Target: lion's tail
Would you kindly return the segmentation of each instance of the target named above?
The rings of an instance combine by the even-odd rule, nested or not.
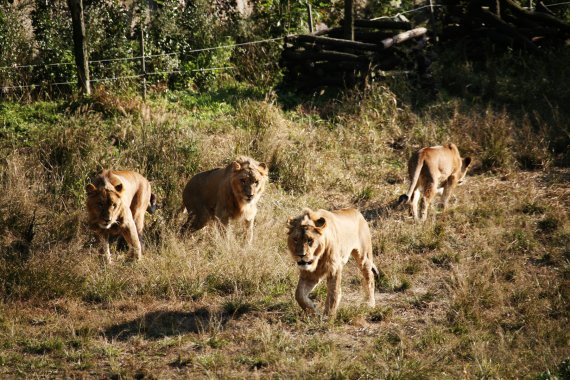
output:
[[[415,189],[420,176],[421,171],[424,163],[424,155],[422,151],[420,151],[418,157],[418,159],[414,174],[409,188],[407,193],[400,196],[398,200],[398,205],[409,201],[410,198]]]
[[[373,263],[371,268],[374,275],[377,279],[379,278],[380,274],[379,270],[378,269],[374,263]]]
[[[151,194],[150,198],[150,202],[148,208],[147,206],[147,211],[151,214],[153,214],[156,210],[158,207],[155,194]]]

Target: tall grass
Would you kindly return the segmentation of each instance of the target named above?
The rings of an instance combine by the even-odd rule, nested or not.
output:
[[[185,376],[239,377],[262,376],[355,378],[361,376],[393,378],[484,377],[526,377],[559,370],[568,354],[568,289],[570,225],[567,215],[567,171],[552,167],[553,154],[538,143],[529,147],[528,140],[541,141],[548,136],[505,110],[468,111],[460,101],[451,99],[418,112],[398,100],[387,87],[379,86],[318,105],[308,102],[284,112],[273,93],[262,99],[255,96],[208,108],[208,117],[201,117],[192,101],[181,94],[144,103],[103,93],[87,103],[53,106],[52,117],[38,118],[38,105],[8,105],[2,123],[0,186],[0,342],[5,349],[0,358],[7,368],[39,375],[47,374],[46,363],[59,367],[55,376],[91,375],[136,377],[151,373],[166,377]],[[286,251],[286,220],[306,207],[329,209],[356,205],[371,218],[375,260],[382,273],[377,286],[377,308],[361,306],[361,285],[357,267],[350,261],[345,270],[341,308],[336,322],[305,317],[292,298],[298,274]],[[225,164],[241,153],[269,163],[271,181],[260,202],[252,246],[246,245],[240,224],[226,234],[209,227],[189,236],[177,233],[186,216],[178,215],[184,183],[196,172]],[[149,177],[161,207],[155,215],[147,215],[142,262],[130,264],[118,244],[111,246],[117,262],[105,266],[92,233],[85,227],[84,186],[89,176],[105,168],[133,169]],[[405,211],[384,208],[407,188],[406,162],[409,154],[418,147],[455,141],[463,154],[474,156],[477,163],[466,184],[458,189],[446,214],[434,212],[425,224],[415,225]],[[315,290],[315,299],[322,309],[326,292],[323,285]],[[532,172],[519,171],[522,166],[543,169]],[[15,375],[11,369],[0,369],[0,374]]]

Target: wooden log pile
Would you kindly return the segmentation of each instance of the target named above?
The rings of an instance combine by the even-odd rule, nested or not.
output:
[[[299,35],[291,36],[286,39],[280,62],[281,66],[285,68],[285,75],[284,82],[297,88],[308,90],[323,86],[351,87],[357,85],[364,85],[373,77],[389,70],[407,70],[415,66],[410,54],[412,50],[416,51],[425,45],[427,29],[423,27],[413,28],[409,22],[402,22],[386,20],[355,20],[354,41],[341,38],[343,34],[342,28],[334,28],[308,35]]]
[[[470,41],[473,48],[470,54],[476,56],[479,49],[485,45],[485,41],[491,41],[494,47],[521,49],[531,52],[538,53],[545,47],[562,46],[570,39],[570,25],[555,17],[543,3],[539,2],[533,11],[526,10],[512,0],[472,0],[463,8],[448,5],[442,36],[444,41],[455,41],[459,39]]]

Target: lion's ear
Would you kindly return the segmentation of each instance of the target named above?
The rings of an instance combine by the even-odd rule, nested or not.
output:
[[[237,161],[233,161],[235,162],[232,162],[232,167],[233,171],[239,171],[241,169],[241,165]]]
[[[96,194],[97,190],[97,188],[91,183],[85,187],[86,192],[88,196],[92,196]]]
[[[295,218],[293,217],[289,217],[287,220],[287,224],[286,224],[288,229],[292,230],[294,226],[294,222]]]
[[[123,190],[123,185],[122,183],[118,183],[118,184],[114,186],[116,191],[119,193],[121,193]]]
[[[323,233],[322,232],[326,227],[327,225],[326,220],[324,217],[320,217],[320,218],[314,221],[315,227],[319,233]]]
[[[262,162],[258,164],[259,170],[259,171],[262,175],[267,176],[268,174],[268,168],[266,163]]]

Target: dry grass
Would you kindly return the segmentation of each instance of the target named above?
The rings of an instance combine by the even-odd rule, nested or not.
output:
[[[56,377],[171,378],[175,377],[378,378],[548,378],[548,374],[569,374],[564,359],[570,355],[569,306],[570,286],[570,172],[551,166],[548,152],[536,143],[521,162],[522,148],[531,131],[504,112],[466,112],[453,102],[438,106],[419,116],[400,103],[386,88],[318,107],[303,105],[285,113],[269,95],[265,100],[245,100],[202,116],[194,109],[160,99],[143,112],[101,94],[99,104],[126,111],[105,113],[88,107],[63,110],[55,122],[32,121],[26,136],[13,134],[1,146],[3,157],[0,175],[0,296],[0,376],[5,377]],[[335,322],[304,316],[292,298],[298,274],[286,251],[285,221],[305,206],[329,209],[355,205],[371,217],[375,260],[382,273],[377,289],[377,308],[363,307],[360,277],[354,263],[348,263],[343,281],[344,296]],[[226,163],[240,153],[271,163],[271,183],[260,203],[254,243],[247,247],[238,227],[224,237],[211,227],[187,237],[177,233],[183,217],[176,214],[185,182],[193,173]],[[117,263],[107,267],[98,256],[94,238],[83,223],[83,187],[88,176],[104,167],[134,168],[150,178],[162,208],[153,216],[148,215],[142,262],[132,264],[124,260],[125,253],[113,247]],[[407,188],[405,165],[410,152],[421,145],[453,141],[479,161],[467,184],[457,190],[449,212],[433,213],[425,225],[415,225],[405,211],[384,209]],[[524,162],[535,162],[542,171],[519,171]],[[321,307],[325,296],[324,285],[314,292]]]

